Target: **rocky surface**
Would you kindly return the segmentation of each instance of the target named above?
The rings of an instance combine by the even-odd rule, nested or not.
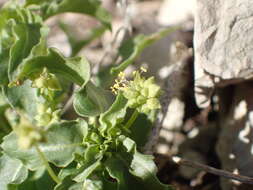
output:
[[[218,92],[219,101],[218,116],[217,124],[220,128],[216,150],[223,169],[239,174],[253,177],[252,169],[253,157],[252,148],[252,107],[253,103],[251,98],[253,90],[252,83],[247,81],[253,78],[253,38],[252,34],[253,28],[253,1],[247,0],[198,0],[195,18],[195,33],[194,37],[195,53],[195,92],[197,104],[201,107],[206,107],[210,105],[213,95]],[[221,186],[222,190],[238,189],[242,190],[247,189],[238,185],[239,183],[231,180],[221,179]]]
[[[252,78],[253,74],[253,35],[252,37],[253,23],[253,1],[249,0],[243,0],[239,1],[235,0],[198,0],[195,18],[195,36],[194,40],[195,48],[195,89],[197,102],[199,106],[204,107],[208,106],[210,103],[210,97],[214,88],[231,84]]]

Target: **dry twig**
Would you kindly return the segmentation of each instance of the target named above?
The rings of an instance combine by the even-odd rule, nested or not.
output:
[[[235,180],[240,182],[249,184],[253,184],[253,178],[246,176],[241,175],[232,173],[224,170],[218,169],[202,164],[194,162],[189,160],[183,159],[179,157],[174,156],[173,158],[172,156],[172,160],[176,163],[180,165],[182,165],[198,169],[202,170],[206,172],[226,178]]]

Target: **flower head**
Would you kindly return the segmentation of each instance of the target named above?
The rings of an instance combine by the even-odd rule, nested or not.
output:
[[[27,149],[31,147],[34,143],[41,141],[43,137],[42,131],[41,131],[37,128],[29,121],[24,117],[22,116],[20,119],[20,123],[18,124],[16,128],[16,132],[18,136],[18,143],[19,147],[23,149]]]
[[[44,103],[38,103],[37,106],[38,112],[36,116],[35,117],[36,122],[37,120],[37,125],[40,126],[48,126],[50,124],[59,120],[60,110],[54,110],[49,106]]]
[[[151,110],[158,109],[161,107],[158,99],[161,93],[160,87],[155,83],[154,77],[151,77],[147,79],[141,75],[142,73],[147,71],[145,68],[141,67],[140,71],[134,71],[133,74],[133,79],[132,81],[128,81],[126,80],[124,75],[120,74],[118,79],[115,80],[115,83],[113,87],[111,87],[112,90],[116,95],[119,90],[123,92],[124,97],[128,100],[128,103],[127,103],[130,108],[134,108],[138,110],[139,112],[143,113],[148,114]]]
[[[44,90],[45,90],[45,89],[58,91],[61,90],[61,87],[59,82],[55,75],[48,72],[49,71],[45,68],[44,68],[41,74],[33,81],[32,86],[32,87],[37,88]]]
[[[118,74],[118,78],[116,80],[115,78],[115,83],[111,88],[111,89],[114,94],[117,94],[117,91],[120,90],[121,90],[126,87],[126,85],[128,82],[125,77],[125,73],[121,72]]]

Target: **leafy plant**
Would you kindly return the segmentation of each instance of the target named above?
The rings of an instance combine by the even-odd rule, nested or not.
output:
[[[160,183],[156,176],[157,169],[152,156],[143,154],[138,151],[140,147],[135,137],[142,138],[134,128],[142,128],[147,126],[135,126],[138,119],[153,121],[151,117],[160,106],[158,99],[161,91],[160,87],[156,85],[153,77],[146,79],[143,75],[144,69],[135,72],[130,81],[125,78],[123,71],[137,56],[145,47],[166,34],[171,30],[166,30],[145,38],[139,39],[136,49],[128,55],[122,65],[112,69],[112,77],[116,77],[115,84],[111,86],[114,94],[110,91],[97,86],[91,79],[90,65],[84,57],[64,57],[57,49],[47,47],[47,37],[49,29],[44,23],[46,19],[57,14],[67,12],[73,12],[92,16],[100,21],[102,25],[98,32],[92,36],[91,40],[96,38],[106,29],[110,29],[110,14],[100,6],[100,0],[27,0],[23,3],[14,0],[7,2],[0,11],[0,112],[1,130],[0,185],[2,190],[21,189],[29,190],[30,189],[81,190],[85,189],[90,190],[114,189],[123,190],[129,189],[164,190],[173,189],[169,186]],[[62,105],[68,92],[68,87],[71,82],[80,88],[75,91],[73,105],[76,112],[79,116],[76,120],[65,120],[62,116]],[[75,38],[70,38],[71,34],[65,31],[68,35],[74,55],[90,41],[77,42]]]

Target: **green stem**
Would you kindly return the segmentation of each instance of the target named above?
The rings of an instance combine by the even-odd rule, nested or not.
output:
[[[128,121],[127,122],[125,126],[128,130],[132,125],[138,116],[139,114],[140,113],[136,110],[135,110]]]
[[[50,166],[43,152],[42,152],[37,144],[35,144],[35,147],[39,155],[39,156],[43,162],[48,172],[51,177],[57,184],[61,183],[61,181],[54,172],[52,168]]]
[[[133,63],[136,58],[140,55],[145,48],[151,45],[155,42],[167,36],[168,34],[173,32],[179,29],[181,27],[179,26],[174,26],[176,27],[172,27],[163,29],[162,30],[157,32],[143,37],[140,41],[136,43],[132,53],[131,54],[128,58],[119,65],[111,69],[111,74],[114,74],[112,75],[117,76],[119,72],[124,71],[129,65]]]

